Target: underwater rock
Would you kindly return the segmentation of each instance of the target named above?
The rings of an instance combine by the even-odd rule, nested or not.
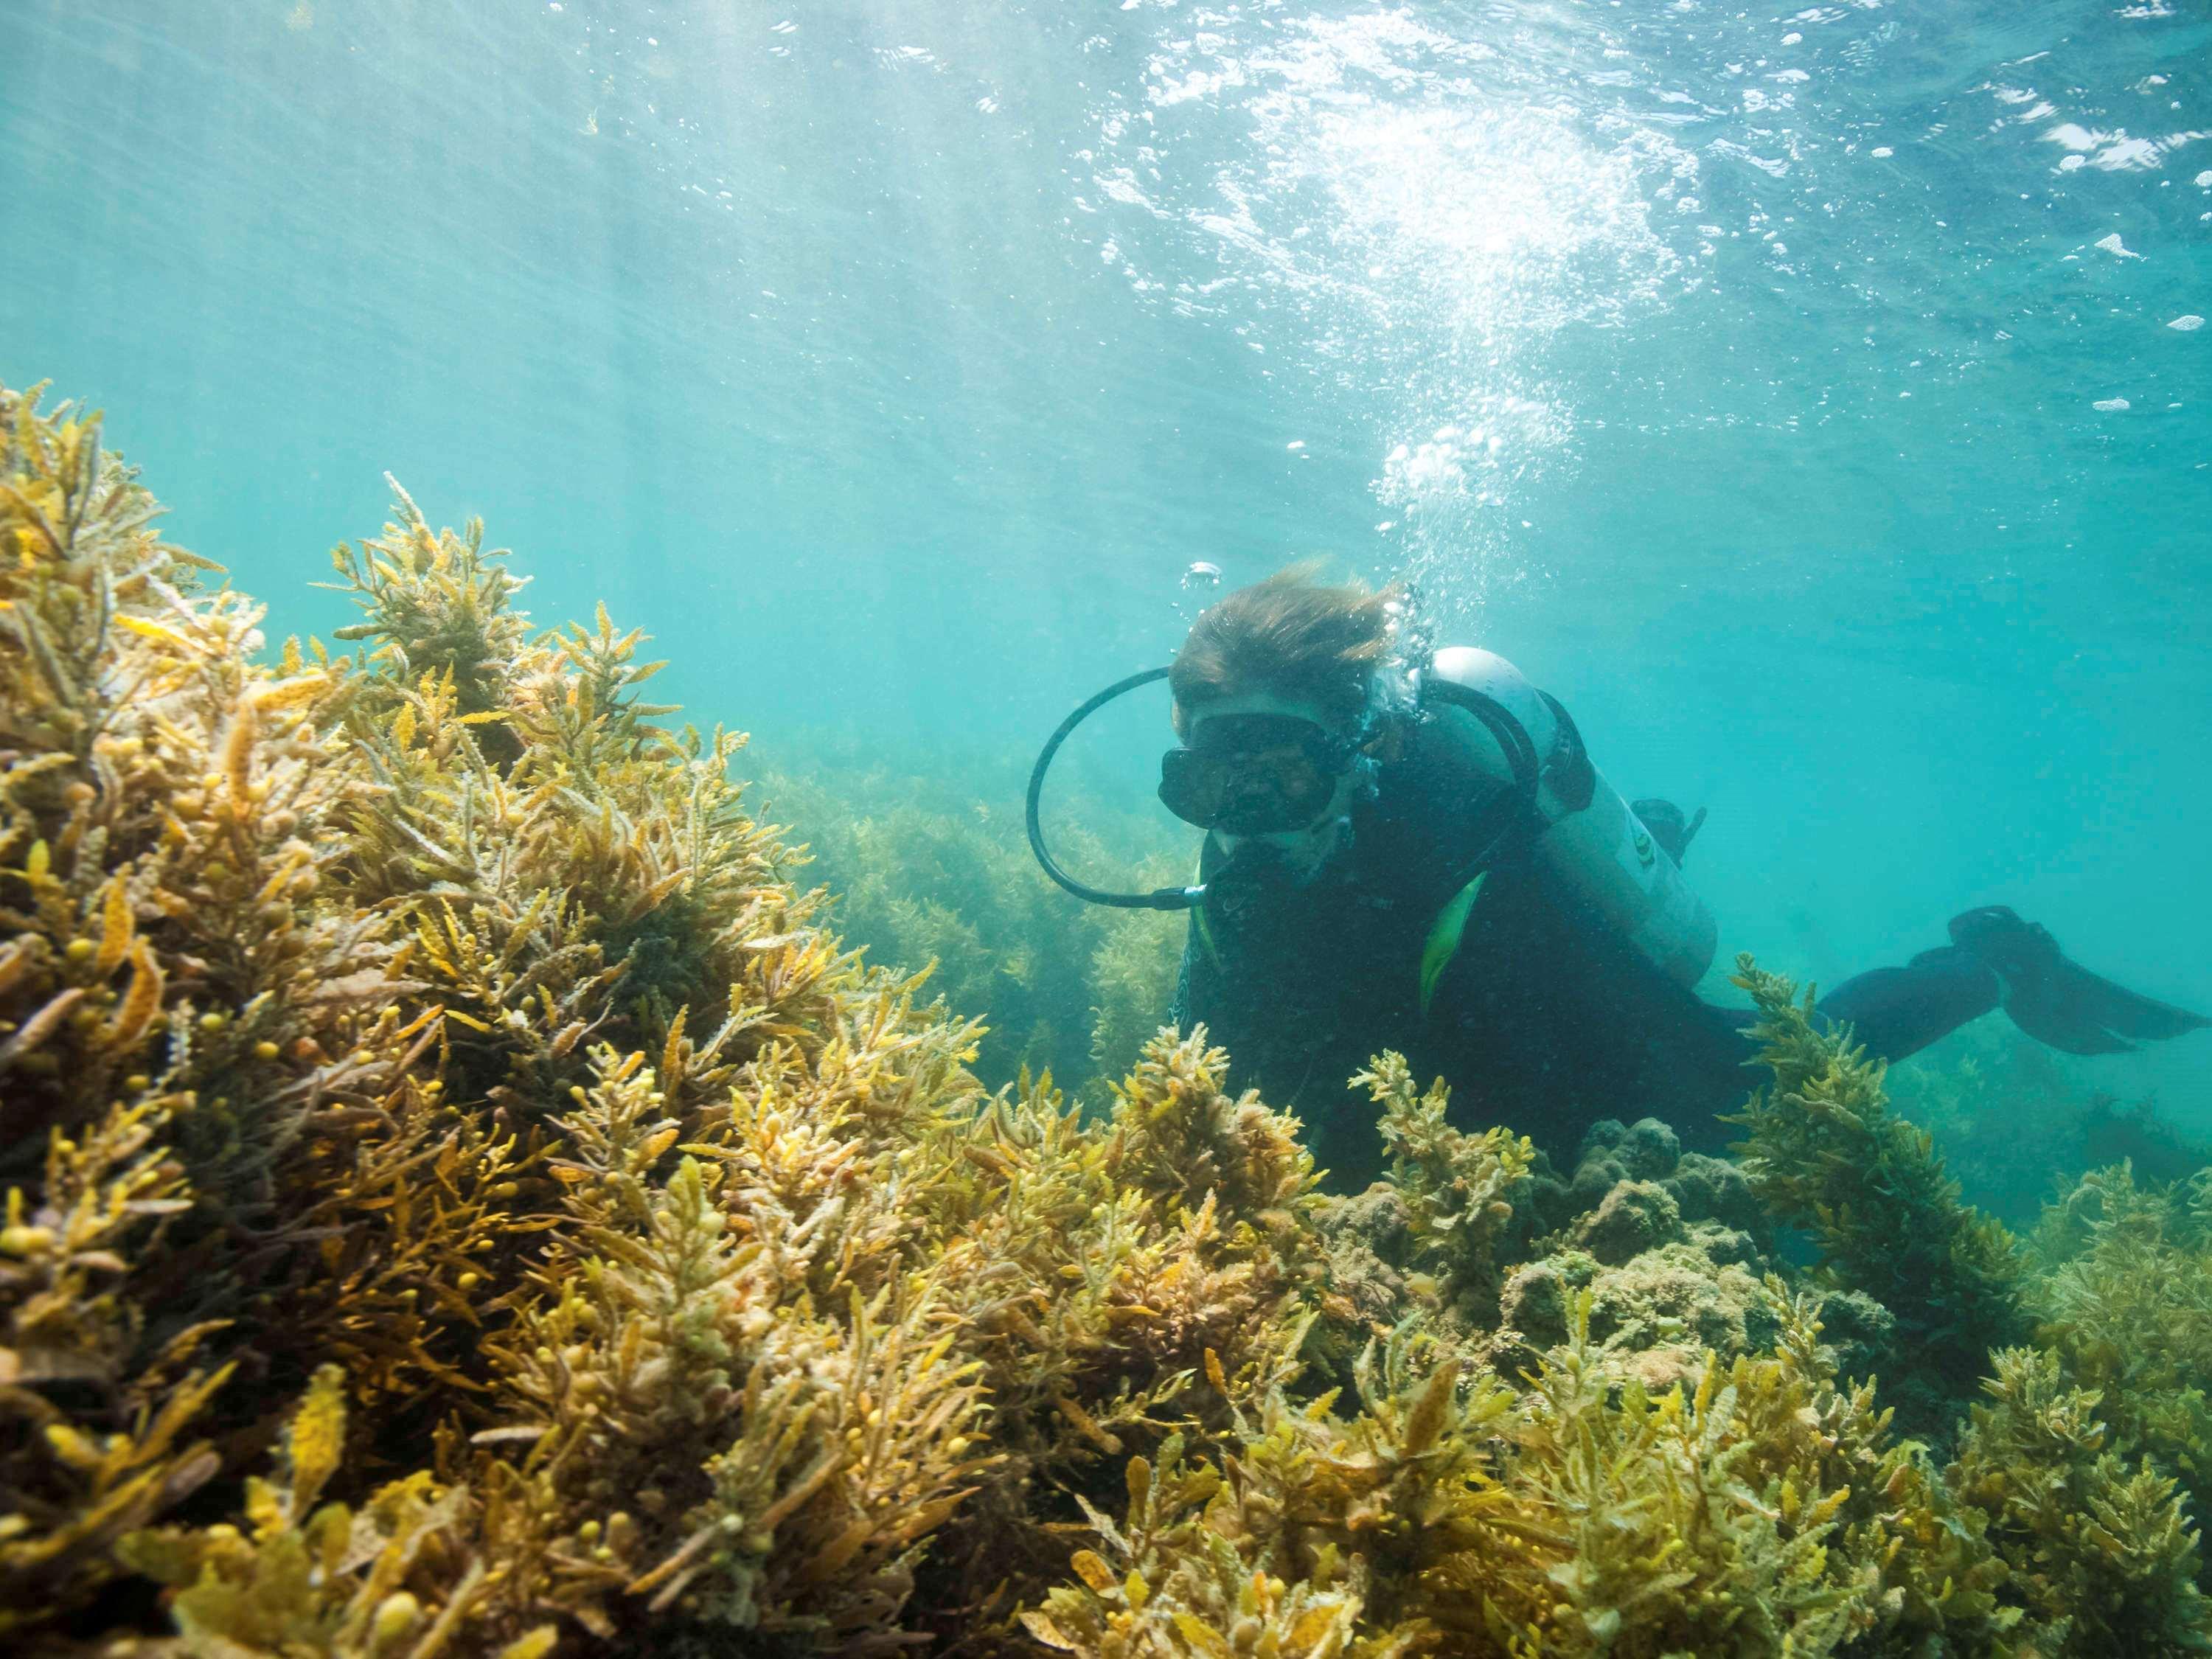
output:
[[[1653,1248],[1683,1237],[1680,1213],[1674,1198],[1665,1189],[1648,1181],[1626,1179],[1617,1182],[1592,1211],[1577,1220],[1569,1231],[1569,1240],[1605,1265],[1617,1267]]]
[[[1699,1222],[1686,1224],[1686,1234],[1713,1261],[1722,1264],[1756,1265],[1771,1267],[1758,1239],[1749,1232],[1709,1222]]]
[[[1573,1173],[1563,1179],[1539,1152],[1519,1200],[1528,1212],[1531,1231],[1537,1236],[1561,1232],[1577,1218],[1598,1209],[1624,1181],[1655,1183],[1673,1198],[1683,1223],[1714,1222],[1763,1241],[1771,1227],[1765,1211],[1741,1168],[1729,1160],[1696,1152],[1680,1152],[1677,1133],[1656,1119],[1646,1118],[1630,1127],[1615,1120],[1601,1121],[1586,1133]]]
[[[1606,1150],[1583,1158],[1567,1184],[1565,1194],[1565,1212],[1571,1216],[1585,1213],[1595,1208],[1618,1185],[1632,1179],[1626,1164]]]
[[[1518,1197],[1528,1215],[1528,1232],[1536,1237],[1559,1232],[1581,1216],[1595,1209],[1614,1187],[1631,1178],[1626,1165],[1612,1154],[1610,1140],[1595,1148],[1587,1146],[1571,1174],[1561,1176],[1541,1150],[1533,1155],[1529,1176]]]
[[[1585,1132],[1577,1150],[1576,1163],[1578,1167],[1583,1164],[1613,1152],[1627,1133],[1627,1126],[1622,1120],[1609,1117],[1595,1120]]]
[[[1590,1334],[1644,1357],[1638,1372],[1655,1392],[1689,1372],[1705,1350],[1729,1357],[1771,1349],[1778,1329],[1760,1276],[1738,1265],[1717,1264],[1702,1249],[1685,1239],[1648,1251],[1594,1279]]]
[[[1656,1392],[1692,1374],[1709,1350],[1727,1358],[1770,1347],[1777,1333],[1761,1262],[1755,1257],[1721,1261],[1707,1248],[1709,1240],[1732,1249],[1739,1237],[1717,1229],[1689,1235],[1676,1224],[1644,1249],[1609,1260],[1591,1250],[1570,1247],[1516,1268],[1508,1274],[1501,1299],[1501,1319],[1521,1340],[1520,1363],[1567,1340],[1577,1296],[1588,1297],[1589,1336],[1609,1352],[1620,1372]],[[1656,1188],[1625,1182],[1616,1192],[1635,1194],[1629,1205],[1644,1204]],[[1648,1216],[1650,1211],[1623,1207],[1613,1213]]]
[[[1887,1309],[1860,1291],[1830,1291],[1820,1297],[1817,1306],[1823,1345],[1830,1355],[1830,1364],[1838,1377],[1864,1379],[1875,1376],[1894,1354],[1897,1322]]]
[[[1505,1327],[1516,1332],[1531,1350],[1549,1347],[1565,1340],[1576,1294],[1597,1277],[1601,1267],[1595,1259],[1578,1252],[1561,1252],[1516,1268],[1508,1274],[1501,1298],[1501,1319]]]
[[[1611,1159],[1634,1179],[1659,1180],[1671,1173],[1680,1155],[1680,1138],[1674,1127],[1658,1118],[1647,1116],[1629,1125],[1616,1118],[1598,1119],[1585,1132],[1577,1153],[1577,1168],[1596,1160]]]
[[[1766,1213],[1743,1170],[1735,1163],[1695,1152],[1683,1154],[1662,1184],[1674,1197],[1686,1223],[1711,1222],[1757,1237],[1765,1235],[1769,1226]]]
[[[1635,1180],[1662,1181],[1674,1172],[1680,1153],[1680,1136],[1671,1126],[1655,1117],[1646,1117],[1635,1122],[1620,1138],[1613,1148],[1614,1155]]]
[[[1419,1274],[1391,1264],[1409,1262],[1413,1254],[1410,1217],[1401,1194],[1394,1185],[1379,1182],[1360,1194],[1323,1198],[1316,1224],[1326,1241],[1328,1281],[1332,1291],[1346,1300],[1363,1333],[1387,1332],[1403,1315],[1410,1294],[1409,1274],[1418,1280]]]

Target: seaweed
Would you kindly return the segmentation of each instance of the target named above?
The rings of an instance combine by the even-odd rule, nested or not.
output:
[[[1389,1161],[1388,1203],[1395,1240],[1390,1254],[1413,1272],[1411,1285],[1436,1318],[1450,1320],[1462,1331],[1496,1326],[1507,1243],[1516,1218],[1516,1201],[1536,1157],[1530,1141],[1496,1127],[1472,1135],[1447,1123],[1449,1090],[1440,1079],[1425,1094],[1417,1088],[1403,1056],[1387,1053],[1352,1079],[1352,1086],[1365,1088],[1379,1110],[1378,1127]],[[1349,1219],[1358,1206],[1338,1205],[1337,1212]]]
[[[1755,1192],[1775,1218],[1808,1231],[1830,1281],[1870,1295],[1897,1319],[1897,1358],[1916,1420],[1933,1425],[1972,1389],[1992,1349],[2025,1339],[2029,1325],[2022,1301],[2024,1271],[2014,1238],[2000,1224],[1963,1203],[1928,1133],[1890,1112],[1883,1086],[1884,1068],[1850,1042],[1849,1030],[1817,1028],[1810,989],[1801,1001],[1788,981],[1740,957],[1735,982],[1751,994],[1759,1018],[1753,1031],[1774,1080],[1752,1096],[1743,1113],[1729,1120],[1745,1127],[1741,1164]]]
[[[2110,1446],[2107,1426],[2096,1416],[2100,1395],[2065,1381],[2059,1354],[2016,1347],[1995,1354],[1987,1403],[1976,1407],[1948,1480],[1960,1497],[1988,1515],[1987,1532],[2011,1571],[2009,1586],[2027,1607],[2039,1650],[2081,1655],[2201,1653],[2212,1646],[2212,1611],[2198,1585],[2198,1536],[2175,1480],[2143,1458],[2132,1466]]]
[[[2020,1231],[2033,1227],[2055,1185],[2069,1185],[2086,1172],[2127,1161],[2143,1176],[2165,1181],[2183,1179],[2212,1162],[2212,1149],[2197,1144],[2161,1114],[2154,1097],[2124,1102],[2095,1085],[2088,1072],[2097,1063],[2060,1054],[2025,1036],[2008,1021],[1984,1020],[1970,1024],[1885,1076],[1893,1109],[1928,1129],[1967,1200]]]
[[[931,973],[930,987],[950,1006],[988,1020],[973,1067],[990,1088],[1012,1084],[1024,1068],[1069,1079],[1095,1112],[1108,1107],[1107,1082],[1128,1070],[1164,1018],[1173,992],[1184,927],[1181,918],[1148,911],[1103,911],[1076,902],[1042,875],[1012,806],[1020,800],[1026,757],[965,752],[895,774],[854,757],[832,738],[780,744],[791,758],[762,779],[762,790],[805,837],[814,877],[835,893],[834,921],[848,945],[883,964]],[[1054,834],[1070,863],[1108,884],[1148,889],[1172,883],[1184,873],[1147,820],[1073,781],[1055,785]]]
[[[9,1332],[0,1382],[0,1565],[10,1634],[37,1645],[155,1632],[157,1606],[199,1650],[483,1651],[731,1629],[806,1648],[868,1644],[916,1627],[986,1629],[1047,1585],[1070,1495],[1124,1455],[1289,1375],[1319,1294],[1306,1243],[1312,1172],[1291,1122],[1218,1088],[1227,1059],[1197,1038],[1155,1041],[1095,1125],[1041,1079],[988,1097],[969,1070],[981,1028],[917,1001],[918,978],[869,965],[820,927],[827,896],[792,886],[796,854],[744,811],[731,769],[741,738],[669,728],[641,690],[653,668],[611,620],[538,632],[513,608],[521,586],[477,527],[436,531],[401,491],[386,530],[334,561],[364,615],[351,657],[290,641],[261,664],[257,609],[153,537],[151,502],[73,415],[9,396],[5,806],[8,1214],[0,1299]],[[931,1539],[957,1527],[963,1547],[915,1603]]]
[[[2081,1109],[2076,1127],[2087,1169],[2099,1170],[2125,1163],[2144,1178],[2161,1182],[2183,1182],[2212,1164],[2212,1148],[2188,1139],[2160,1115],[2154,1094],[2127,1103],[2107,1091],[2097,1091]]]
[[[366,616],[355,657],[294,641],[262,663],[258,609],[155,534],[153,501],[98,443],[96,419],[3,393],[0,904],[8,1224],[0,1233],[0,1617],[15,1640],[56,1643],[151,1604],[107,1590],[141,1572],[173,1586],[167,1605],[191,1645],[348,1651],[541,1649],[558,1625],[610,1635],[655,1603],[685,1616],[830,1638],[896,1626],[916,1541],[958,1503],[980,1459],[975,1361],[947,1345],[921,1243],[870,1206],[837,1204],[782,1232],[724,1200],[763,1112],[854,1131],[806,1147],[835,1170],[975,1108],[970,1024],[915,1014],[909,981],[864,969],[811,921],[819,902],[781,878],[781,847],[742,811],[728,769],[740,738],[664,730],[638,690],[652,672],[611,623],[533,633],[481,530],[434,532],[402,492],[386,532],[336,560]],[[289,1472],[273,1486],[253,1471],[273,1444]]]
[[[1589,1334],[1588,1297],[1579,1302],[1567,1340],[1547,1352],[1522,1389],[1432,1352],[1409,1331],[1370,1346],[1360,1366],[1358,1409],[1348,1419],[1273,1395],[1223,1463],[1191,1463],[1171,1441],[1160,1464],[1131,1462],[1127,1520],[1091,1516],[1098,1550],[1079,1551],[1069,1583],[1028,1615],[1028,1629],[1047,1646],[1084,1656],[1282,1651],[1298,1653],[1820,1653],[1905,1623],[1908,1584],[1899,1546],[1918,1507],[1892,1504],[1918,1468],[1917,1448],[1889,1443],[1869,1387],[1839,1390],[1822,1358],[1808,1310],[1772,1286],[1783,1338],[1765,1356],[1708,1360],[1691,1382],[1655,1394],[1619,1379]],[[1987,1589],[2004,1569],[1969,1550],[1958,1580],[1939,1587],[1954,1631],[2008,1625]]]
[[[1774,1083],[1753,1098],[1743,1165],[1685,1153],[1664,1124],[1600,1122],[1564,1179],[1515,1135],[1459,1131],[1394,1054],[1365,1073],[1392,1153],[1392,1179],[1350,1198],[1323,1195],[1297,1120],[1225,1085],[1230,1059],[1200,1031],[1151,1030],[1120,1074],[1072,1098],[1042,1072],[979,1080],[980,1024],[830,932],[831,896],[793,884],[799,854],[747,809],[737,735],[670,725],[633,630],[532,627],[482,529],[436,530],[401,492],[384,532],[337,558],[364,617],[346,652],[259,637],[260,610],[155,532],[155,505],[80,411],[0,391],[0,1629],[13,1652],[527,1658],[638,1650],[1202,1655],[2187,1652],[2209,1639],[2195,1522],[2205,1484],[2207,1182],[2147,1189],[2118,1170],[2079,1182],[2021,1249],[1959,1201],[1926,1139],[1887,1112],[1880,1071],[1747,963]],[[1146,945],[1122,939],[1111,1044],[1135,1042]],[[1898,1432],[1893,1409],[1957,1431],[1952,1455]],[[1810,1231],[1820,1264],[1792,1268],[1788,1226]]]
[[[2212,1177],[2201,1173],[2185,1183],[2143,1188],[2125,1164],[2086,1175],[2048,1209],[2029,1246],[2040,1267],[2031,1296],[2038,1346],[2061,1362],[2067,1383],[2094,1394],[2118,1449],[2131,1459],[2147,1455],[2185,1484],[2196,1514],[2203,1515],[2212,1497],[2212,1313],[2203,1288],[2212,1280]]]

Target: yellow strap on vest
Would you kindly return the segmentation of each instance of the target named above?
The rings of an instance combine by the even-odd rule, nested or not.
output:
[[[1437,985],[1459,950],[1465,929],[1486,876],[1486,871],[1476,875],[1439,911],[1428,933],[1420,962],[1419,1009],[1424,1018],[1428,1015]]]
[[[1202,902],[1191,911],[1194,930],[1217,970],[1222,969],[1224,965],[1206,913],[1205,905]],[[1202,842],[1199,860],[1192,878],[1194,885],[1202,885],[1204,881],[1203,859],[1204,847]]]

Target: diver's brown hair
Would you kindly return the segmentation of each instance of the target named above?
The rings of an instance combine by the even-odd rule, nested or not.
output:
[[[1255,692],[1317,703],[1340,726],[1356,723],[1370,704],[1372,672],[1390,652],[1392,586],[1380,591],[1321,583],[1317,563],[1291,566],[1258,584],[1237,590],[1201,613],[1174,662],[1170,677],[1176,731],[1187,735],[1189,716],[1209,701]]]

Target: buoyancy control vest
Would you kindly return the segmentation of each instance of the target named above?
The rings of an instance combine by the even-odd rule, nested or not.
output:
[[[1509,1123],[1565,1157],[1586,1122],[1610,1113],[1667,1112],[1675,1084],[1711,1073],[1699,1000],[1644,955],[1567,880],[1530,829],[1524,793],[1496,775],[1497,757],[1433,719],[1421,722],[1403,750],[1381,765],[1376,790],[1352,807],[1352,832],[1338,862],[1308,885],[1255,890],[1219,880],[1225,861],[1210,838],[1198,874],[1207,900],[1195,909],[1171,1018],[1185,1029],[1200,1022],[1232,1057],[1233,1087],[1257,1086],[1272,1103],[1299,1114],[1317,1157],[1353,1190],[1380,1172],[1382,1152],[1363,1091],[1346,1081],[1382,1050],[1402,1053],[1417,1077],[1451,1082],[1455,1123]],[[1744,1055],[1735,1051],[1721,1060],[1730,1078]]]

